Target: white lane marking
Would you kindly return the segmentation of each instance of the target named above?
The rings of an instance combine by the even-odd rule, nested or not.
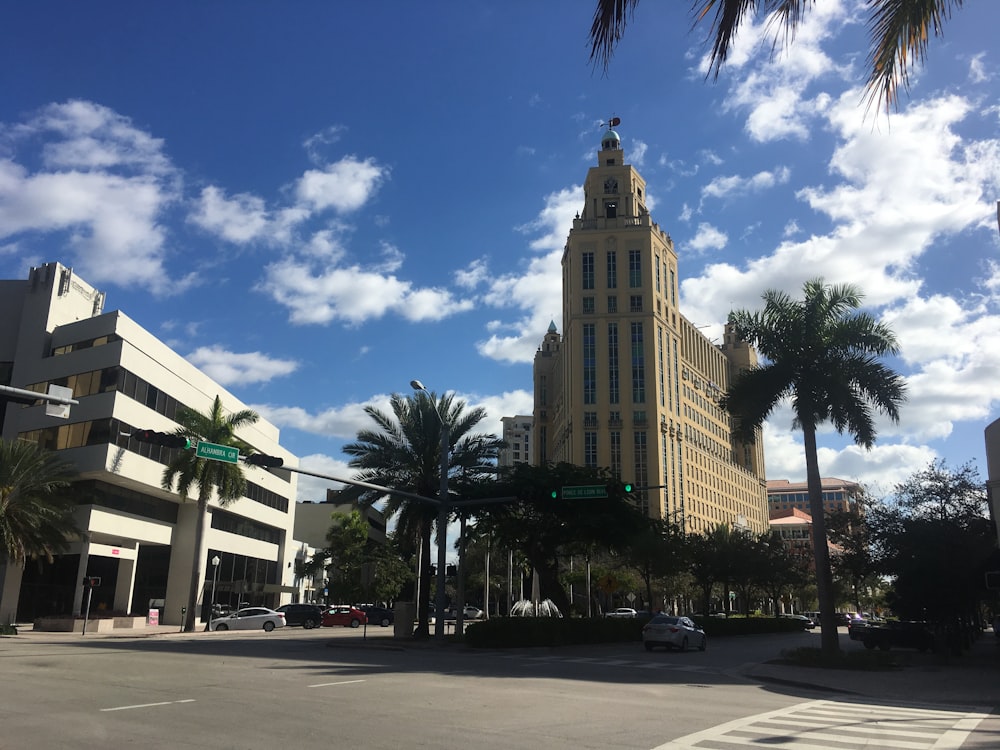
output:
[[[195,702],[195,699],[185,699],[183,700],[158,702],[154,703],[130,705],[98,709],[103,712],[109,712],[135,709],[160,706]]]
[[[858,749],[957,750],[988,714],[961,708],[953,710],[937,707],[898,706],[818,700],[802,703],[774,711],[750,716],[721,724],[658,746],[655,750],[691,750],[695,748],[718,748],[755,747],[780,743],[785,750],[827,750],[834,743],[845,750]]]
[[[307,686],[310,688],[316,688],[330,686],[334,686],[351,684],[364,682],[364,679],[357,679],[359,680],[354,680],[335,682],[317,684]]]

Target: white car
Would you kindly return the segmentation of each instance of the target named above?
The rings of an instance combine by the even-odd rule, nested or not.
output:
[[[210,631],[245,630],[253,630],[262,629],[267,632],[286,625],[285,614],[265,607],[248,607],[237,611],[231,614],[210,620]]]
[[[633,618],[637,617],[637,611],[632,608],[621,607],[606,613],[604,617],[613,618]]]
[[[707,647],[707,637],[703,630],[699,627],[689,618],[664,615],[657,615],[642,628],[642,638],[644,646],[647,651],[652,651],[654,647],[661,646],[668,649],[675,648],[685,651],[693,645],[703,652]]]
[[[474,606],[468,605],[464,609],[464,618],[468,620],[473,620],[482,618],[484,614],[483,611]]]

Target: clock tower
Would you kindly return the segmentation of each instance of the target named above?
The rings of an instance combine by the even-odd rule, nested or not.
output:
[[[584,183],[584,204],[569,233],[562,259],[563,336],[551,324],[535,363],[535,461],[565,461],[579,465],[610,468],[615,475],[637,488],[633,493],[649,517],[675,519],[689,531],[705,531],[720,523],[758,531],[767,530],[768,522],[763,456],[761,445],[743,445],[734,439],[728,417],[717,404],[737,369],[756,363],[754,352],[727,332],[724,345],[711,341],[679,311],[678,255],[672,238],[649,216],[645,181],[632,165],[626,164],[615,117],[602,137],[596,166],[590,168]],[[544,381],[544,398],[539,402],[540,379]]]

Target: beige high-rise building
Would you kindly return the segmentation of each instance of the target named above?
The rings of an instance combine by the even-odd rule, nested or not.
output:
[[[689,531],[704,531],[722,523],[759,532],[769,527],[763,453],[759,443],[747,446],[733,439],[729,418],[717,404],[738,369],[757,363],[755,353],[727,327],[722,344],[714,344],[680,313],[678,305],[678,257],[672,239],[652,219],[646,207],[646,181],[625,161],[619,134],[610,128],[603,136],[596,166],[587,171],[584,208],[574,221],[563,255],[563,334],[551,323],[534,360],[535,420],[534,463],[565,461],[583,466],[604,467],[638,488],[635,493],[649,516],[674,518]]]

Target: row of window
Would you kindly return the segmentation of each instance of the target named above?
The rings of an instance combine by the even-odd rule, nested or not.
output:
[[[51,352],[51,356],[57,356],[80,350],[91,348],[121,341],[123,339],[118,335],[113,333],[82,341],[74,342],[70,344],[53,348]]]
[[[642,295],[630,295],[629,300],[629,313],[639,313],[643,312],[643,299]],[[585,314],[595,314],[597,309],[594,296],[584,296],[582,299],[582,312]],[[616,314],[619,312],[618,305],[618,297],[610,294],[607,298],[607,314]]]
[[[642,280],[641,249],[628,250],[628,258],[629,288],[642,288]],[[582,289],[586,290],[595,288],[595,253],[591,251],[581,252]],[[606,255],[606,266],[607,288],[612,289],[617,288],[617,250],[607,250]]]
[[[62,450],[86,446],[111,444],[165,465],[170,464],[178,450],[135,440],[131,435],[137,428],[113,418],[98,419],[19,433],[20,438],[35,443],[48,450]],[[247,480],[244,497],[284,513],[288,513],[289,499]]]

